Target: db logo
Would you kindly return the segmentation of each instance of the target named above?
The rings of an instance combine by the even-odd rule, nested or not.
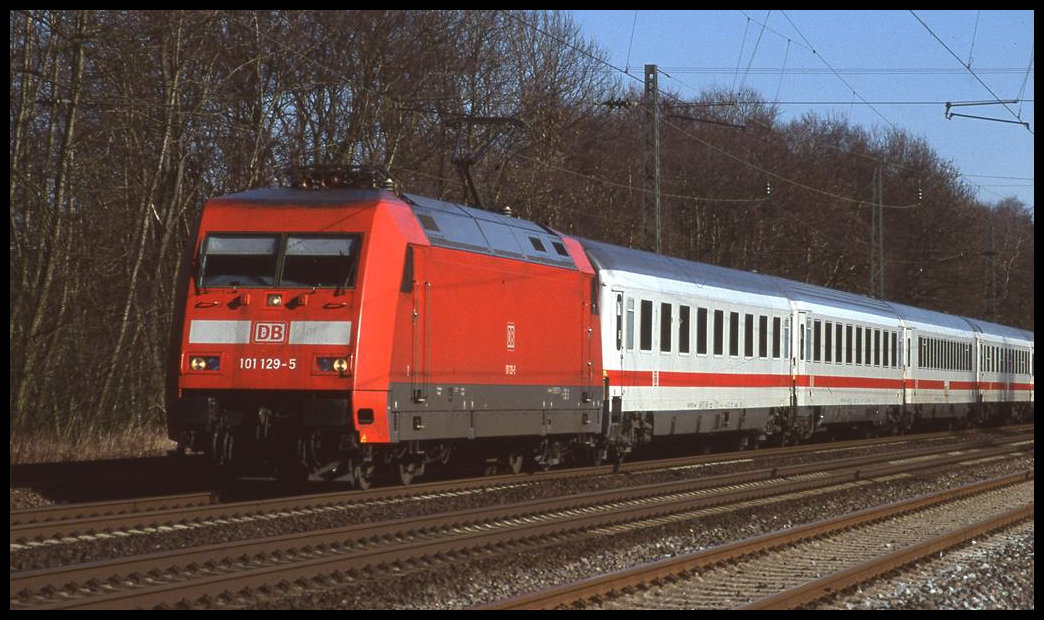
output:
[[[255,322],[253,330],[253,342],[258,343],[282,343],[286,341],[287,324],[284,322]]]

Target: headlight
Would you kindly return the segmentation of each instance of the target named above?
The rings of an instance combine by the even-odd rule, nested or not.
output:
[[[217,356],[194,356],[190,358],[189,366],[192,371],[216,371],[220,369],[220,358]]]
[[[317,357],[317,366],[319,371],[331,373],[335,372],[341,374],[347,372],[348,368],[348,363],[346,358],[340,357]]]

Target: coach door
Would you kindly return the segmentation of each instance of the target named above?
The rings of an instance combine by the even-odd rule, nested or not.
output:
[[[911,342],[912,338],[910,328],[903,326],[902,331],[902,341],[903,345],[901,362],[902,374],[901,386],[902,396],[902,410],[905,414],[910,397],[910,392],[913,372],[910,366],[912,361],[911,350]]]
[[[791,332],[792,341],[791,350],[792,375],[795,393],[795,405],[807,405],[814,381],[810,370],[811,366],[808,362],[811,345],[811,335],[809,327],[811,320],[807,312],[800,311],[796,313],[795,325]],[[809,389],[800,389],[807,385]]]
[[[637,338],[636,334],[638,315],[638,300],[619,289],[612,289],[615,310],[614,323],[614,344],[616,348],[618,363],[618,371],[616,379],[611,381],[614,387],[623,388],[633,384],[638,362]],[[623,395],[619,391],[616,395]]]

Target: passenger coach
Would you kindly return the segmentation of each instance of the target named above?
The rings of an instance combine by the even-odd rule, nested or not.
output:
[[[1033,333],[774,277],[718,267],[585,240],[583,244],[598,271],[602,306],[613,311],[602,313],[603,361],[612,420],[621,423],[623,445],[671,439],[741,448],[770,440],[782,443],[806,439],[814,435],[895,433],[929,425],[948,426],[1031,417],[1033,398]]]

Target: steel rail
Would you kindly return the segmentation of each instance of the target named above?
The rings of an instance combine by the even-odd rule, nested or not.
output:
[[[578,496],[540,500],[496,508],[370,524],[219,545],[198,550],[176,551],[49,570],[11,574],[11,596],[14,601],[23,591],[34,592],[46,588],[58,588],[68,583],[104,582],[121,575],[144,574],[178,565],[212,563],[309,547],[313,549],[349,541],[364,542],[345,553],[309,562],[281,566],[293,574],[315,574],[332,565],[341,571],[346,564],[365,566],[370,563],[407,561],[419,554],[430,555],[467,549],[475,545],[491,545],[636,520],[840,484],[865,477],[941,466],[981,455],[964,454],[895,464],[887,462],[875,468],[852,469],[830,476],[793,481],[784,480],[779,485],[757,488],[728,488],[696,498],[679,492],[712,486],[706,484],[662,483],[641,488],[595,492]],[[98,606],[151,605],[171,602],[169,597],[178,591],[183,596],[220,594],[213,591],[215,584],[239,585],[269,578],[272,574],[266,567],[183,585],[149,587],[157,598],[142,598],[154,595],[133,591],[86,598],[70,605]],[[411,540],[428,538],[415,544],[381,546],[380,541]],[[378,545],[374,555],[359,556],[360,548]],[[530,515],[548,514],[556,511],[563,515],[533,520]],[[459,531],[477,531],[477,534],[440,534],[454,528]],[[599,503],[609,503],[609,509],[584,510]],[[736,485],[735,476],[723,476],[731,482]],[[992,452],[1008,452],[1003,446]],[[492,523],[498,519],[511,525]]]
[[[888,572],[916,562],[931,555],[948,550],[979,536],[1002,529],[1033,516],[1034,508],[1033,504],[1013,509],[1009,511],[880,557],[873,559],[851,568],[753,602],[737,609],[793,609],[813,602],[875,578]]]
[[[767,550],[841,530],[1001,487],[1034,479],[1033,471],[1027,471],[994,479],[857,512],[744,540],[726,544],[703,551],[643,565],[627,570],[511,598],[482,606],[481,609],[549,609],[574,606],[582,602],[659,580],[668,579],[688,572],[731,561]]]

